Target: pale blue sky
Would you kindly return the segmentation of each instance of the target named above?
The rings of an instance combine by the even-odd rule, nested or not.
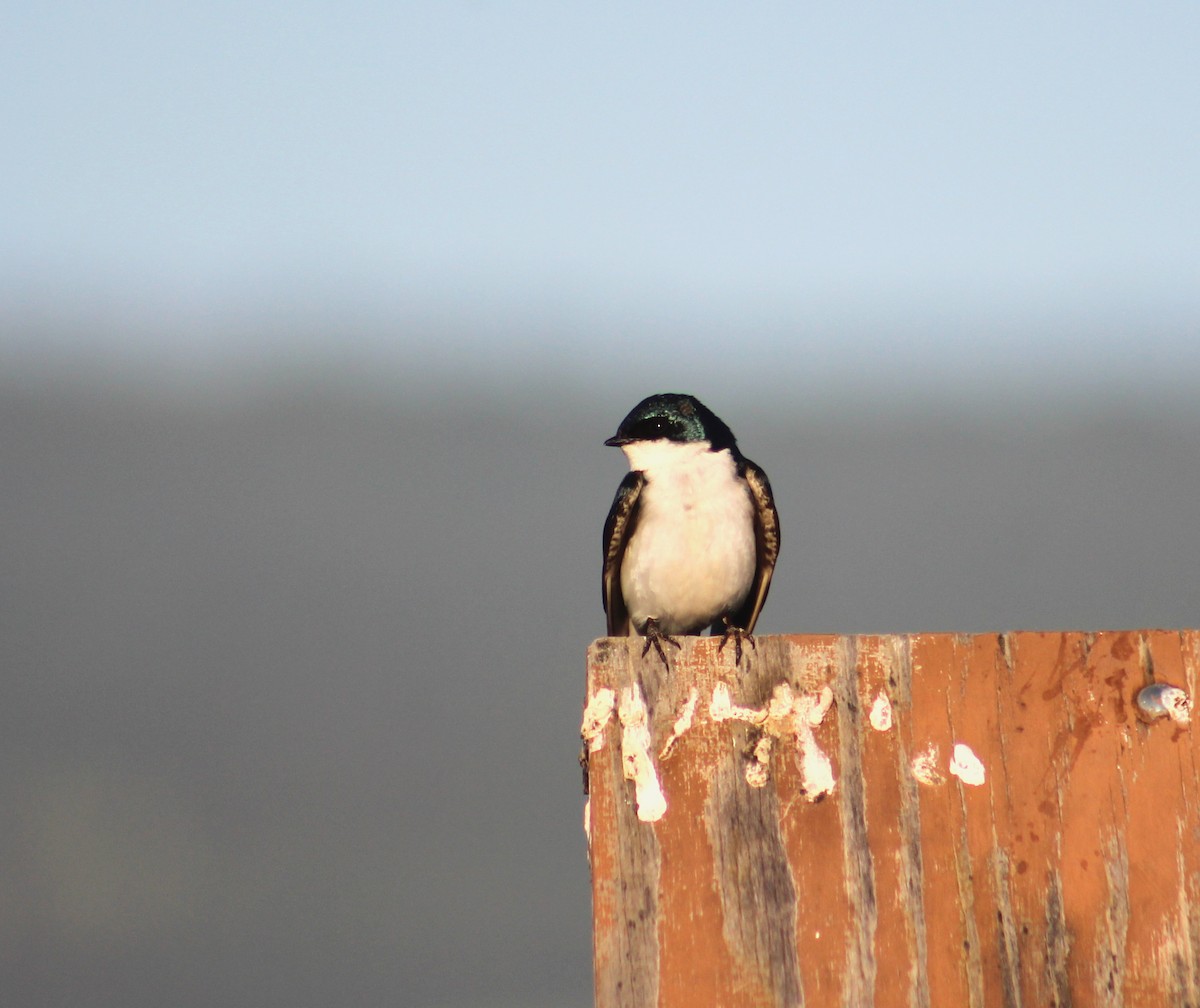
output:
[[[599,338],[623,352],[668,352],[692,344],[797,353],[832,377],[894,355],[913,373],[998,366],[1016,356],[1090,364],[1102,372],[1137,359],[1200,377],[1200,4],[848,4],[280,3],[138,4],[120,1],[9,7],[0,27],[0,61],[5,79],[0,295],[22,315],[76,321],[91,342],[132,344],[134,353],[195,355],[230,344],[286,353],[289,338],[388,342],[433,326],[441,337],[414,359],[449,360],[468,350],[487,358],[557,337],[564,368],[591,368],[605,361]]]

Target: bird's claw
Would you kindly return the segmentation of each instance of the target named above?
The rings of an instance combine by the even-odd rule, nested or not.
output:
[[[646,639],[642,652],[642,657],[645,658],[651,647],[655,649],[664,666],[669,669],[669,663],[662,645],[663,640],[677,649],[681,649],[681,644],[674,638],[665,634],[660,630],[657,620],[650,618],[646,623],[643,632]]]
[[[743,653],[743,641],[748,642],[752,650],[757,651],[755,640],[751,633],[741,628],[734,626],[727,617],[723,617],[724,629],[718,651],[720,653],[732,637],[734,644],[735,666],[740,666]]]

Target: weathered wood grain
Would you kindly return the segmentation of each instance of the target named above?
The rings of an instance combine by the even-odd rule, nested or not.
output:
[[[601,639],[589,649],[585,733],[589,749],[588,825],[594,900],[596,1003],[601,1008],[653,1006],[991,1006],[1200,1006],[1200,786],[1196,735],[1187,722],[1139,720],[1135,697],[1148,682],[1168,682],[1194,695],[1200,658],[1200,631],[1141,630],[1124,632],[760,638],[739,671],[711,638],[686,638],[667,669],[636,640]]]

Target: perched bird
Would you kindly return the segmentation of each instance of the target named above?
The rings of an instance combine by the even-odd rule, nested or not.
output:
[[[737,662],[741,660],[743,637],[754,643],[751,634],[767,595],[780,545],[778,516],[766,472],[742,455],[728,426],[691,395],[664,393],[644,399],[627,415],[606,445],[621,447],[631,465],[616,494],[604,528],[603,596],[609,636],[645,635],[644,656],[652,645],[666,664],[662,641],[679,646],[672,636],[698,634],[706,627],[723,635],[721,647],[733,636]]]

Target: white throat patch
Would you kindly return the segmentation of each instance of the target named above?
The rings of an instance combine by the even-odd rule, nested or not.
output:
[[[730,450],[713,451],[707,442],[675,442],[660,440],[639,442],[622,446],[633,470],[643,472],[647,480],[639,500],[640,517],[623,559],[621,578],[622,591],[635,628],[653,616],[665,633],[695,633],[741,604],[750,588],[756,564],[753,504],[744,482],[737,478],[736,463]]]
[[[691,469],[712,469],[717,472],[728,466],[732,474],[732,457],[728,451],[713,453],[709,442],[676,442],[663,439],[652,441],[640,441],[621,446],[632,470],[645,472],[651,478]]]

